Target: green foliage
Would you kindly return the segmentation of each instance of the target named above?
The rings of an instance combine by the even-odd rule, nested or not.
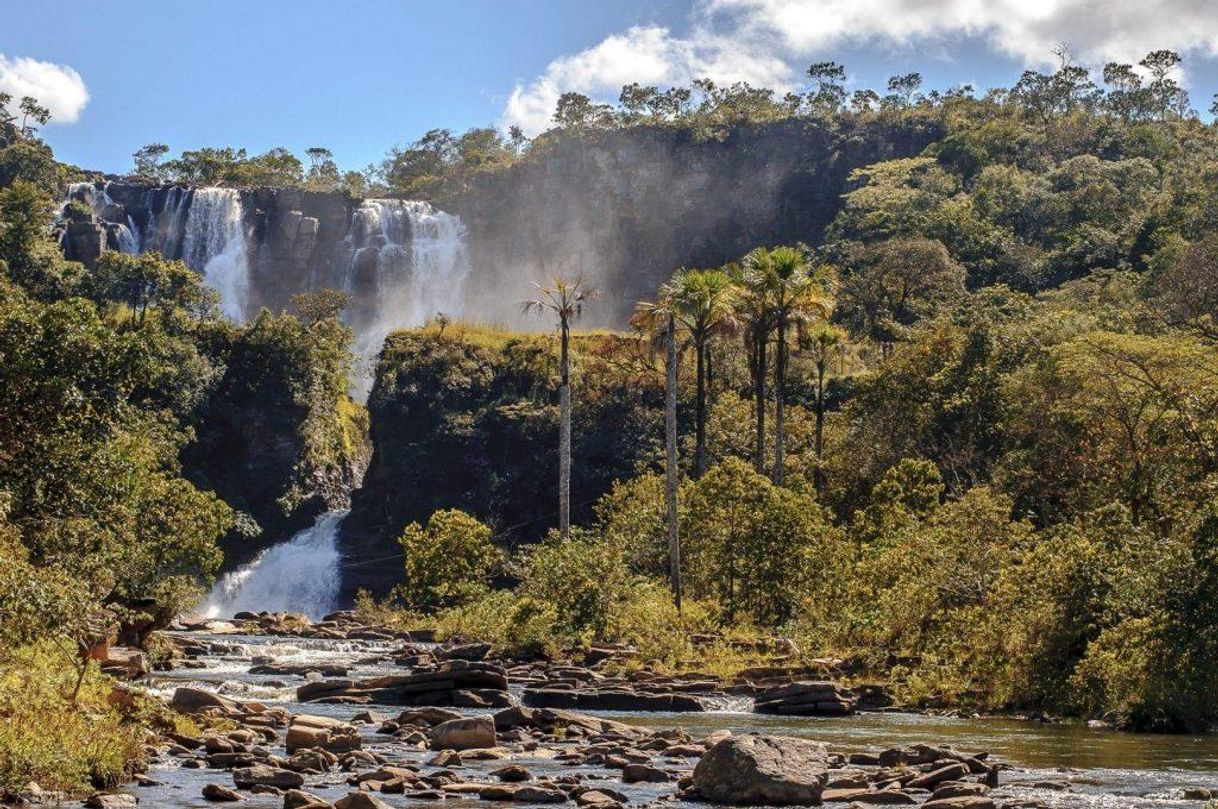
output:
[[[492,531],[472,517],[458,510],[436,511],[430,518],[425,528],[417,523],[409,524],[398,539],[405,557],[405,579],[396,592],[408,608],[429,610],[460,605],[474,600],[486,591],[489,577],[498,555],[491,541]]]
[[[76,694],[75,672],[60,648],[48,642],[15,650],[0,671],[0,798],[13,797],[33,781],[46,790],[80,794],[98,786],[115,786],[133,773],[135,763],[143,760],[144,730],[134,716],[126,715],[109,699],[114,687],[109,679],[90,666]]]

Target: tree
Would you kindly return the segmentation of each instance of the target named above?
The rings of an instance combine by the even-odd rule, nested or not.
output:
[[[490,529],[471,516],[459,510],[451,509],[433,512],[425,528],[416,522],[408,525],[398,540],[404,552],[405,580],[395,591],[411,609],[433,610],[456,606],[469,602],[486,591],[490,572],[498,557]]]
[[[540,297],[524,302],[523,307],[525,312],[541,315],[552,314],[558,321],[560,336],[560,417],[559,506],[560,535],[565,542],[570,536],[571,421],[571,404],[569,348],[570,326],[582,316],[585,305],[597,298],[598,292],[586,286],[581,277],[569,280],[557,276],[552,279],[550,286],[535,284]]]
[[[923,79],[920,73],[912,72],[907,74],[890,77],[887,84],[888,89],[899,101],[901,106],[908,106],[914,103],[916,94],[921,87]]]
[[[1172,77],[1182,60],[1178,53],[1168,50],[1157,50],[1151,52],[1138,63],[1150,73],[1151,80],[1146,89],[1152,101],[1154,110],[1161,121],[1173,116],[1182,118],[1188,114],[1189,106],[1188,94]]]
[[[161,143],[151,143],[141,147],[133,154],[134,164],[134,171],[137,176],[159,179],[161,173],[160,166],[160,161],[169,151],[168,145]]]
[[[826,317],[832,307],[832,296],[836,282],[836,272],[826,264],[814,267],[806,247],[785,247],[769,248],[756,248],[744,258],[744,270],[748,285],[761,290],[771,311],[776,337],[775,376],[775,457],[773,481],[782,486],[784,478],[785,422],[785,394],[788,358],[787,337],[790,326],[804,323],[815,317]]]
[[[811,64],[806,73],[814,81],[814,89],[809,95],[809,101],[814,109],[827,113],[836,113],[844,103],[846,96],[844,84],[847,75],[844,66],[832,61]]]
[[[815,447],[816,467],[814,475],[814,482],[818,495],[823,494],[825,486],[823,436],[826,405],[825,379],[830,363],[842,355],[846,339],[846,333],[838,327],[828,324],[821,324],[800,335],[799,346],[812,359],[816,374],[815,405]]]
[[[565,92],[558,99],[553,119],[558,128],[580,134],[585,134],[594,130],[606,128],[612,125],[614,116],[612,106],[594,103],[585,95],[574,92]]]
[[[939,241],[920,237],[902,238],[898,237],[864,247],[860,245],[847,253],[846,264],[848,271],[840,289],[838,308],[841,318],[857,335],[864,335],[884,344],[903,339],[916,321],[964,292],[965,272]]]
[[[707,467],[706,426],[709,341],[715,333],[733,325],[734,303],[736,288],[727,272],[719,269],[705,270],[680,269],[663,288],[662,294],[670,303],[677,322],[688,332],[695,352],[696,374],[696,395],[695,418],[696,443],[694,473],[695,479],[703,475]]]
[[[37,126],[47,125],[51,118],[50,110],[40,105],[36,99],[30,96],[25,96],[20,101],[19,110],[22,114],[20,129],[23,135],[28,138],[32,138],[37,130]]]
[[[746,273],[743,266],[732,264],[726,269],[738,289],[735,298],[736,317],[742,325],[754,401],[754,467],[760,474],[765,471],[766,454],[765,436],[767,364],[768,341],[773,327],[772,311],[769,304],[768,291],[755,274]]]
[[[680,542],[678,520],[678,488],[679,482],[677,444],[677,394],[678,372],[677,320],[671,298],[662,287],[660,301],[639,303],[632,321],[636,327],[662,332],[665,352],[665,503],[670,585],[676,607],[680,612],[682,599]]]

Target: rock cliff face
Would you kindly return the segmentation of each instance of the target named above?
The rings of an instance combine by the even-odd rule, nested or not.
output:
[[[636,301],[648,298],[678,266],[714,266],[735,259],[757,245],[802,242],[816,244],[836,213],[851,170],[873,162],[916,154],[934,138],[931,130],[878,127],[835,133],[813,122],[795,120],[734,130],[722,140],[698,140],[691,132],[666,128],[611,131],[592,142],[568,138],[503,172],[480,176],[468,191],[441,204],[461,216],[467,227],[473,279],[467,289],[468,309],[496,322],[519,323],[518,301],[529,292],[528,282],[559,273],[583,273],[606,294],[587,314],[589,325],[622,326]]]

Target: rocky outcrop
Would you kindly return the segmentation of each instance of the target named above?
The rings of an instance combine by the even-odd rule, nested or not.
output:
[[[286,750],[290,754],[298,750],[318,748],[333,753],[344,753],[361,748],[361,740],[357,727],[344,721],[326,717],[301,714],[293,716],[289,725],[286,738]]]
[[[496,739],[496,726],[493,716],[478,716],[465,718],[454,718],[441,723],[433,728],[430,734],[430,745],[436,749],[462,750],[494,747]]]
[[[707,710],[705,704],[697,697],[684,694],[659,692],[621,688],[583,689],[538,688],[525,690],[522,698],[525,705],[540,708],[580,710],[686,712],[701,712]]]
[[[317,702],[411,706],[504,707],[513,703],[507,692],[507,676],[502,668],[492,664],[456,660],[446,662],[434,668],[405,675],[393,675],[358,681],[344,679],[320,680],[307,683],[296,689],[299,702]]]
[[[762,689],[755,694],[755,711],[759,713],[804,716],[846,716],[855,712],[855,701],[851,692],[832,682],[824,681],[798,682]]]
[[[788,805],[817,805],[821,803],[831,763],[825,745],[807,740],[778,736],[747,734],[722,740],[709,749],[699,762],[693,773],[693,786],[700,797],[713,803],[740,805],[783,806]]]

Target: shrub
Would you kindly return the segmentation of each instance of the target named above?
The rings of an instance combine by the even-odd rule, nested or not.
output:
[[[492,531],[472,517],[457,509],[434,512],[425,528],[417,523],[408,525],[399,539],[405,554],[405,581],[398,587],[398,594],[409,608],[428,610],[456,606],[473,600],[486,591],[489,575],[498,555],[491,541]]]

